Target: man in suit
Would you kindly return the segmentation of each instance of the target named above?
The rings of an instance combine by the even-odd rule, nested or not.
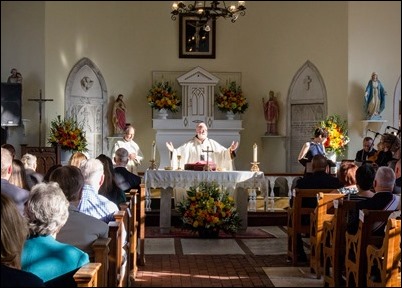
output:
[[[80,212],[77,208],[82,196],[82,189],[84,185],[84,179],[80,170],[74,166],[62,166],[53,171],[50,176],[50,181],[57,182],[65,195],[70,204],[68,209],[69,211],[69,215],[66,224],[61,229],[57,235],[58,241],[75,246],[88,253],[91,259],[94,255],[91,246],[92,243],[99,238],[108,238],[108,225],[104,222],[96,218]]]
[[[371,157],[375,155],[377,151],[374,147],[374,142],[373,138],[369,137],[365,137],[363,140],[363,149],[359,150],[356,154],[355,159],[356,162],[362,163],[366,161]]]
[[[139,192],[141,181],[141,177],[130,172],[126,167],[129,160],[129,156],[128,151],[124,148],[118,148],[115,153],[114,160],[116,164],[114,168],[115,173],[115,177],[117,184],[124,192],[128,192],[132,189],[138,189]]]
[[[21,157],[21,161],[24,165],[26,175],[29,188],[30,190],[35,185],[42,182],[44,177],[45,176],[41,174],[36,172],[37,164],[37,157],[34,155],[27,153]]]
[[[1,148],[1,194],[5,194],[11,198],[16,204],[18,209],[23,216],[24,214],[24,208],[25,204],[28,199],[29,195],[29,191],[26,190],[12,184],[7,181],[10,179],[12,171],[12,164],[13,158],[10,152],[6,148]]]
[[[343,185],[337,177],[332,176],[329,172],[330,166],[327,159],[324,155],[318,154],[312,158],[312,174],[307,174],[303,178],[299,179],[296,185],[296,188],[305,189],[337,189],[342,187]],[[299,255],[298,259],[303,262],[307,261],[307,257],[304,251],[302,238],[299,233],[297,236],[297,250]],[[317,204],[316,198],[303,199],[302,207],[310,207],[314,208]],[[303,216],[301,220],[306,224],[310,223],[310,217],[303,218]],[[291,201],[292,204],[292,198]]]

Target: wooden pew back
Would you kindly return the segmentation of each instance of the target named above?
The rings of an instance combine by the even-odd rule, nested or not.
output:
[[[393,219],[388,219],[384,240],[380,249],[373,245],[368,245],[366,250],[367,256],[367,275],[366,279],[367,283],[367,287],[400,287],[401,283],[401,273],[400,269],[401,253],[401,220]]]
[[[292,265],[296,265],[298,261],[297,250],[297,234],[301,234],[303,238],[304,237],[309,237],[310,229],[310,224],[304,223],[303,219],[310,219],[310,214],[314,211],[315,207],[303,207],[302,203],[304,199],[316,199],[318,193],[321,192],[325,193],[329,193],[333,191],[333,189],[299,189],[297,188],[293,190],[293,201],[292,207],[288,208],[287,213],[288,216],[287,221],[288,245],[287,256],[291,261]]]
[[[342,273],[345,263],[344,259],[346,243],[345,236],[347,225],[347,217],[349,210],[353,210],[355,206],[361,199],[348,200],[344,199],[337,199],[333,201],[334,205],[334,215],[331,221],[325,221],[323,229],[323,262],[324,286],[327,287],[340,287],[345,285],[344,281],[342,277]]]
[[[323,247],[322,243],[323,235],[323,231],[324,221],[331,221],[334,215],[333,200],[343,198],[345,194],[339,193],[327,193],[319,192],[317,195],[317,206],[314,211],[310,216],[310,247],[311,252],[310,257],[310,269],[312,273],[315,273],[318,279],[321,278],[322,271],[323,267],[323,256],[322,251]]]
[[[95,263],[91,262],[81,267],[73,276],[75,283],[76,281],[77,287],[99,287],[98,282],[98,276],[99,270],[102,265],[101,263]]]
[[[378,248],[381,244],[384,236],[377,236],[372,231],[378,221],[386,222],[392,211],[376,210],[370,210],[364,209],[360,211],[358,232],[354,235],[352,235],[346,232],[346,250],[345,255],[346,277],[346,285],[349,287],[366,287],[366,282],[367,264],[366,266],[367,256],[366,251],[369,244],[375,245]]]

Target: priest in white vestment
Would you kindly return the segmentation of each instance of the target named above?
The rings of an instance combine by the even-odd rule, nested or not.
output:
[[[214,140],[208,138],[208,129],[205,123],[202,122],[197,124],[196,129],[196,136],[176,149],[170,141],[166,143],[167,147],[172,154],[171,162],[174,171],[178,168],[184,169],[184,165],[188,163],[196,163],[202,161],[212,162],[216,164],[216,169],[219,171],[230,171],[234,170],[233,159],[235,156],[235,151],[238,147],[238,142],[233,141],[229,148],[224,147]],[[180,157],[180,166],[178,159],[178,154]]]

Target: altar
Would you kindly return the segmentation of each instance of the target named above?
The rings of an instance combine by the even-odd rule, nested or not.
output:
[[[173,193],[173,188],[187,189],[192,186],[196,186],[201,182],[215,182],[223,188],[221,189],[227,189],[230,195],[234,197],[236,208],[239,214],[241,221],[241,229],[244,230],[247,228],[247,214],[248,208],[249,189],[260,189],[263,194],[267,193],[268,186],[263,172],[239,171],[211,171],[161,170],[146,170],[144,177],[146,192],[146,211],[151,211],[151,199],[150,188],[158,188],[161,190],[160,209],[160,229],[161,233],[169,233],[171,226],[171,200]]]

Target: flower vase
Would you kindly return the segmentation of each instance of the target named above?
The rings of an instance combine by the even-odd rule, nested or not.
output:
[[[235,115],[232,111],[228,111],[227,110],[226,115],[227,120],[234,120]]]
[[[73,153],[73,151],[69,150],[65,150],[61,149],[60,152],[60,160],[62,165],[67,165]]]
[[[158,112],[157,117],[158,115],[158,119],[167,119],[168,113],[166,109],[160,109]]]
[[[327,159],[331,160],[332,162],[336,163],[336,158],[337,156],[335,152],[328,152],[326,155]]]
[[[198,231],[199,238],[207,239],[210,238],[219,238],[219,229],[213,229],[203,228],[199,228]]]

